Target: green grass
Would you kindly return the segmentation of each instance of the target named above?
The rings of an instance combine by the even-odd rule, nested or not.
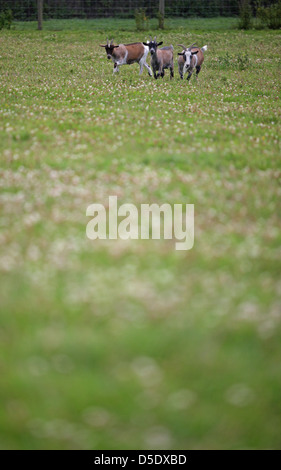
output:
[[[198,81],[182,82],[176,72],[175,80],[154,81],[145,74],[139,79],[137,66],[123,67],[119,76],[112,75],[112,64],[98,45],[109,35],[119,42],[146,39],[146,33],[133,32],[132,22],[123,28],[116,22],[50,22],[42,33],[35,31],[32,24],[17,24],[15,31],[1,31],[0,88],[1,217],[0,222],[1,375],[0,448],[11,449],[117,449],[280,448],[280,322],[281,300],[280,269],[280,32],[225,30],[225,21],[211,20],[190,30],[189,21],[172,22],[173,28],[158,34],[166,44],[193,43],[210,46]],[[120,203],[195,203],[195,246],[190,252],[175,252],[174,241],[90,241],[86,239],[86,209],[92,202],[106,203],[109,195],[118,195]],[[245,71],[240,69],[238,60],[242,49],[250,58]]]

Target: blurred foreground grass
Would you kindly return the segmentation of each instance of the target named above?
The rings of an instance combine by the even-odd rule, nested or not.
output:
[[[104,30],[118,41],[146,40],[146,34],[118,30],[117,23],[103,21],[100,31],[91,27],[88,31],[77,22],[78,31],[33,31],[17,24],[15,32],[1,31],[0,73],[1,231],[0,237],[1,301],[1,373],[0,448],[119,449],[280,448],[280,317],[281,307],[280,252],[280,32],[244,32],[223,30],[224,19],[215,30],[210,21],[204,32],[195,26],[193,31],[181,20],[169,30],[158,34],[167,43],[208,44],[209,50],[198,82],[181,82],[177,73],[175,80],[154,81],[145,74],[139,79],[137,66],[123,67],[118,77],[112,77],[112,65],[98,45],[105,40]],[[196,245],[191,252],[175,252],[174,241],[92,242],[86,239],[86,207],[95,202],[106,204],[109,195],[117,195],[120,203],[195,203]],[[242,51],[248,54],[245,70],[241,70],[238,59]]]

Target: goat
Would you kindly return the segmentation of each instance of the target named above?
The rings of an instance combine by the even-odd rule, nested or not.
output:
[[[119,72],[119,66],[124,65],[130,65],[134,63],[139,63],[140,67],[140,76],[143,71],[143,67],[146,67],[150,76],[152,76],[152,72],[150,67],[146,62],[147,57],[149,52],[148,46],[141,43],[124,44],[114,45],[113,39],[110,43],[107,38],[107,45],[101,45],[99,46],[105,48],[108,59],[114,61],[114,68],[113,72],[115,73]]]
[[[202,65],[204,61],[204,52],[207,51],[207,45],[201,48],[196,47],[194,43],[188,48],[180,44],[178,46],[183,48],[183,52],[178,53],[179,58],[178,59],[179,73],[182,80],[184,77],[185,73],[189,72],[187,79],[189,81],[196,67],[196,78],[200,72]]]
[[[160,49],[157,48],[164,43],[163,42],[157,43],[156,36],[153,41],[150,36],[150,41],[144,42],[144,46],[148,46],[152,57],[151,64],[153,71],[155,80],[161,76],[163,78],[165,74],[165,69],[170,69],[170,79],[174,78],[174,65],[173,50],[174,50],[173,46],[164,47]]]

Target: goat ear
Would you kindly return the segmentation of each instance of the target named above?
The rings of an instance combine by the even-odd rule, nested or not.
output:
[[[178,53],[179,56],[184,56],[184,53]]]
[[[104,45],[100,45],[100,47],[106,48],[108,46]]]
[[[163,43],[163,41],[161,41],[161,42],[157,44],[157,46],[161,46]]]
[[[196,51],[191,53],[192,56],[198,54],[199,51],[198,50]]]
[[[120,46],[118,45],[114,46],[112,47],[114,48],[118,48]]]
[[[143,42],[143,45],[148,46],[149,46],[149,43],[145,42]]]

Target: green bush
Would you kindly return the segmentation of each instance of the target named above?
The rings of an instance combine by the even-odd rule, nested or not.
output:
[[[0,13],[0,30],[4,28],[11,29],[11,27],[13,20],[13,14],[11,10],[9,9],[7,9]]]
[[[147,29],[148,27],[149,18],[147,17],[145,8],[139,8],[135,10],[135,15],[136,27],[137,31],[143,31]]]
[[[250,2],[250,0],[240,0],[239,3],[239,14],[240,18],[239,25],[240,29],[250,29],[250,28],[252,24],[252,10]]]
[[[278,0],[278,2],[268,7],[260,6],[257,10],[257,17],[260,21],[262,27],[267,27],[271,29],[280,29],[281,27],[281,0]]]
[[[248,68],[250,63],[250,61],[247,53],[248,52],[237,55],[237,62],[239,70],[244,70]]]
[[[244,70],[250,66],[250,60],[247,53],[244,53],[232,55],[227,52],[224,56],[219,56],[217,60],[217,66],[221,69],[235,69]]]
[[[227,68],[231,67],[232,61],[233,61],[233,57],[227,52],[225,56],[219,56],[218,59],[218,63],[219,67],[223,69],[227,69]]]

